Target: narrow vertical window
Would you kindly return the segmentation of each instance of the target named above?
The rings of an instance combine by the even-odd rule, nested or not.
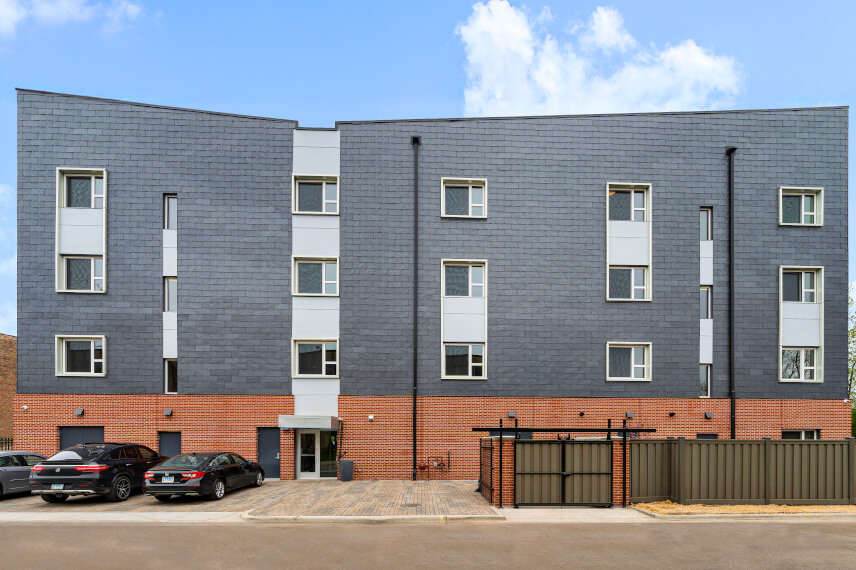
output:
[[[164,229],[175,230],[177,229],[177,195],[164,195]]]
[[[164,278],[164,312],[177,312],[177,278],[173,277]]]
[[[702,286],[700,289],[699,303],[700,309],[700,319],[712,319],[712,288],[709,286]]]
[[[177,359],[164,359],[164,385],[165,393],[170,394],[176,394],[178,391],[177,382],[178,384],[177,373]]]
[[[700,364],[699,369],[699,398],[710,398],[711,380],[711,364]]]
[[[699,230],[700,228],[700,241],[710,241],[713,239],[712,234],[712,209],[704,206],[700,211]]]

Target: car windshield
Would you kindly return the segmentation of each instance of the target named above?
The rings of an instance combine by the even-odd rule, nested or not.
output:
[[[197,468],[208,461],[215,454],[181,454],[171,458],[160,464],[161,467]]]
[[[101,445],[96,445],[92,446],[76,446],[59,452],[48,459],[48,461],[81,461],[79,460],[89,461],[94,459],[103,453],[109,447]]]

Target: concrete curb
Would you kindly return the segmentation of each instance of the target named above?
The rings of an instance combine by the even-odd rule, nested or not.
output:
[[[744,514],[663,514],[651,512],[631,505],[629,508],[653,518],[662,520],[681,521],[704,520],[712,521],[716,520],[727,521],[752,520],[784,520],[815,519],[826,519],[830,518],[835,519],[856,520],[856,513],[766,513]]]
[[[360,523],[378,524],[394,522],[395,523],[439,523],[443,524],[462,521],[506,521],[505,517],[499,514],[491,515],[396,515],[374,516],[333,516],[277,515],[253,515],[248,512],[242,512],[240,518],[249,522],[270,523]]]

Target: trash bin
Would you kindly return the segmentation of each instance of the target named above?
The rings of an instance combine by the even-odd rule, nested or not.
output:
[[[338,460],[339,476],[340,481],[351,481],[353,477],[354,464],[353,460]]]

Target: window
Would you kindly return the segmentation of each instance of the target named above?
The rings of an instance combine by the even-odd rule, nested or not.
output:
[[[56,337],[56,372],[58,376],[72,375],[93,376],[104,376],[106,372],[105,363],[105,355],[106,337],[65,336],[67,337]]]
[[[712,288],[709,286],[701,286],[699,299],[700,305],[700,319],[712,319]]]
[[[68,208],[80,208],[103,209],[105,201],[105,188],[103,172],[99,170],[97,175],[93,173],[61,172],[62,195],[61,206]]]
[[[703,440],[714,440],[718,439],[718,434],[712,433],[697,433],[696,438],[696,439]]]
[[[700,372],[699,377],[699,398],[710,398],[711,380],[711,364],[700,364],[699,369]]]
[[[644,267],[609,267],[609,300],[647,300],[647,269]]]
[[[700,208],[700,241],[710,241],[713,239],[712,228],[712,208],[706,207]]]
[[[818,356],[819,350],[814,347],[809,348],[782,348],[781,373],[781,381],[801,381],[812,382],[821,380],[818,368]]]
[[[648,195],[648,185],[621,185],[609,184],[608,189],[608,220],[613,221],[634,221],[643,222],[649,220]]]
[[[104,292],[104,265],[102,256],[63,256],[61,265],[62,291],[87,292]]]
[[[445,343],[442,374],[445,379],[486,379],[485,344],[469,344]]]
[[[294,268],[294,294],[299,295],[338,296],[338,271],[337,260],[309,259],[295,259]]]
[[[782,287],[782,302],[821,303],[819,292],[820,274],[820,270],[814,269],[803,270],[787,268],[783,268],[781,277]]]
[[[301,214],[322,214],[333,215],[338,214],[338,178],[312,178],[310,179],[295,179],[294,213]]]
[[[177,312],[177,277],[168,277],[164,279],[164,312]]]
[[[782,430],[782,440],[816,440],[820,439],[819,430]]]
[[[822,188],[801,188],[781,187],[780,192],[780,225],[796,225],[817,226],[822,225]]]
[[[173,230],[177,230],[177,195],[164,195],[164,229]]]
[[[486,204],[487,180],[460,180],[443,178],[442,183],[442,216],[447,217],[487,218]]]
[[[607,379],[622,381],[647,381],[651,379],[650,373],[651,343],[608,343],[607,348]]]
[[[486,266],[483,262],[451,261],[447,261],[442,264],[444,269],[443,288],[443,295],[449,297],[486,297],[485,287],[486,281]]]
[[[175,394],[178,392],[177,387],[177,359],[164,359],[164,392],[167,394]]]
[[[337,341],[322,341],[295,341],[295,376],[338,377]]]
[[[24,462],[23,464],[27,466],[33,466],[45,460],[40,456],[28,454],[19,457]]]

